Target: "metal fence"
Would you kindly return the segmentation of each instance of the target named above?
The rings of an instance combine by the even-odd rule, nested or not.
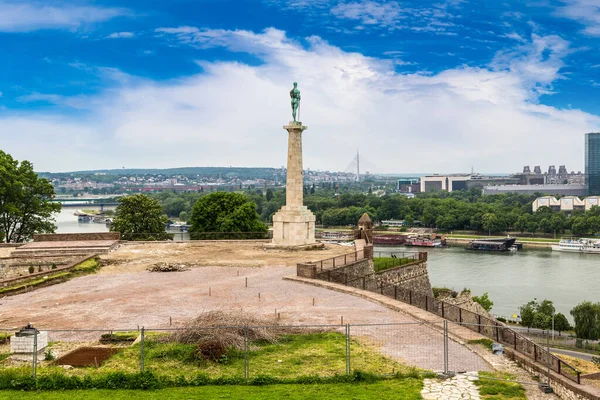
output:
[[[501,344],[511,347],[516,351],[529,357],[533,360],[548,365],[551,370],[581,384],[581,372],[576,368],[550,352],[543,346],[536,343],[526,336],[495,320],[457,306],[439,300],[427,294],[409,289],[393,283],[380,282],[375,278],[376,274],[362,275],[353,270],[339,268],[328,270],[321,274],[317,274],[317,278],[375,292],[409,304],[438,315],[449,321],[458,323]]]
[[[31,336],[33,353],[8,355],[8,343],[0,343],[0,374],[16,369],[20,371],[27,369],[34,378],[57,373],[65,375],[85,376],[117,371],[131,373],[149,371],[174,378],[178,376],[190,378],[198,374],[204,374],[214,379],[232,377],[251,379],[263,375],[279,378],[296,378],[309,375],[322,377],[348,374],[359,371],[385,375],[414,371],[412,367],[441,372],[490,370],[489,365],[472,351],[449,339],[448,334],[448,324],[414,323],[269,326],[222,326],[152,329],[148,328],[116,329],[40,329],[40,334]],[[14,330],[0,329],[0,332],[14,334]]]

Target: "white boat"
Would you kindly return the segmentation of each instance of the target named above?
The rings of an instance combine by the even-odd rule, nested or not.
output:
[[[552,245],[552,251],[576,252],[583,253],[595,253],[600,254],[600,239],[590,239],[586,238],[576,239],[570,238],[572,239],[562,239],[558,245]]]

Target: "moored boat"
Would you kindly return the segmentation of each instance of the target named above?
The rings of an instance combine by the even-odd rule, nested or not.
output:
[[[572,238],[565,238],[560,241],[558,245],[552,245],[552,251],[574,252],[596,254],[600,254],[600,239],[578,238],[580,239]]]
[[[508,238],[502,238],[482,239],[474,240],[469,243],[466,248],[468,250],[493,251],[515,251],[520,247],[515,244],[516,238],[506,237]]]
[[[374,234],[373,237],[373,244],[378,245],[398,245],[405,244],[406,240],[406,236],[399,234]]]
[[[425,236],[417,235],[413,235],[406,238],[405,246],[424,247],[442,247],[446,245],[446,241],[443,235],[437,235]]]

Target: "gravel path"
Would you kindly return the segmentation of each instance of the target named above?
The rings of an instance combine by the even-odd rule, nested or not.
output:
[[[207,310],[239,310],[276,319],[276,311],[284,324],[340,324],[343,316],[343,324],[407,324],[396,326],[352,326],[351,336],[355,338],[365,337],[385,353],[409,364],[428,369],[441,370],[443,366],[443,336],[437,331],[404,314],[393,311],[364,299],[326,289],[284,280],[281,277],[295,274],[295,267],[199,267],[183,272],[153,273],[142,271],[118,273],[113,265],[111,272],[85,276],[65,283],[40,289],[34,292],[0,299],[0,327],[18,327],[32,321],[37,327],[51,329],[66,328],[70,329],[95,328],[130,329],[139,326],[158,328],[168,327],[170,318],[175,326]],[[452,366],[459,370],[490,370],[489,364],[469,349],[451,341]]]

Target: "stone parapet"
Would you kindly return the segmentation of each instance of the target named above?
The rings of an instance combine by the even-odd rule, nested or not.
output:
[[[120,240],[120,233],[116,232],[98,232],[94,233],[75,233],[53,234],[34,234],[34,242],[46,242],[53,241],[51,242],[68,241],[84,241],[107,240]]]

